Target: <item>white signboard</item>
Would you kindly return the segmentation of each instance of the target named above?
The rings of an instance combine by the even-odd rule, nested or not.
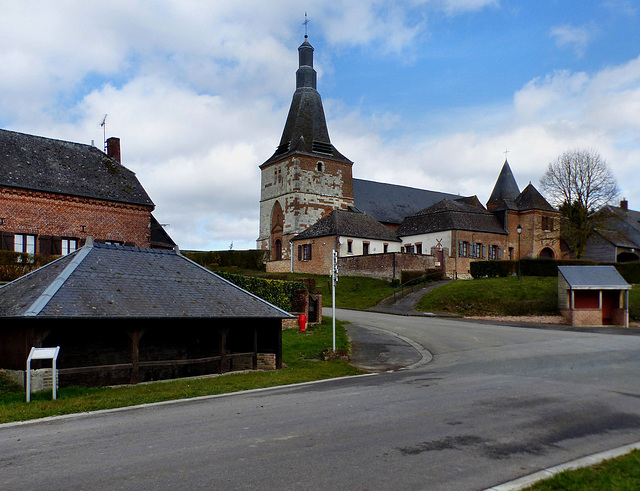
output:
[[[31,360],[48,359],[52,359],[52,399],[55,400],[57,396],[57,369],[56,365],[60,347],[56,347],[39,348],[32,347],[27,361],[26,386],[26,401],[30,403],[31,395]]]

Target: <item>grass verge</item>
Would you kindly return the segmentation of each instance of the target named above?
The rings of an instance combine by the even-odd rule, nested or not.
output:
[[[467,316],[476,315],[558,315],[557,296],[557,277],[523,277],[519,282],[516,276],[504,278],[487,278],[464,281],[453,281],[434,290],[421,299],[415,310],[424,311],[453,313]]]
[[[613,490],[635,490],[640,489],[640,451],[634,450],[629,454],[592,466],[560,473],[552,477],[539,482],[525,489],[531,491],[571,490],[576,491]]]
[[[52,416],[116,408],[156,402],[235,392],[359,374],[363,372],[342,360],[323,361],[323,351],[332,349],[332,319],[324,316],[322,325],[312,327],[305,332],[287,330],[283,332],[283,362],[287,367],[274,371],[232,373],[221,376],[165,381],[131,386],[86,388],[82,387],[71,387],[59,389],[57,400],[51,401],[51,390],[33,394],[31,403],[25,402],[24,388],[0,378],[0,423],[28,420]],[[349,342],[342,322],[336,320],[336,350],[349,350]]]

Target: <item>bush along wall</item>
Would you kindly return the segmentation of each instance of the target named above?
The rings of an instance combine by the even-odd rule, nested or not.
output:
[[[470,272],[474,278],[491,277],[503,277],[513,275],[517,275],[519,267],[522,276],[557,276],[558,272],[558,266],[568,265],[567,266],[591,265],[602,264],[594,261],[584,260],[560,260],[541,258],[524,258],[519,261],[515,260],[479,261],[471,263],[470,268]],[[638,274],[640,277],[640,268],[638,268]],[[620,266],[616,263],[616,267]]]
[[[235,267],[252,270],[261,271],[265,271],[265,262],[267,251],[259,250],[227,250],[225,251],[183,251],[182,254],[201,265],[211,269],[218,267]]]
[[[628,262],[626,263],[616,263],[615,266],[618,271],[629,284],[640,284],[640,262]]]
[[[32,255],[25,253],[16,253],[12,251],[2,250],[0,253],[0,282],[9,282],[19,278],[32,271],[53,261],[56,257],[52,256]]]
[[[251,277],[225,272],[216,272],[216,274],[270,303],[288,312],[292,312],[292,306],[295,295],[301,290],[306,290],[305,282],[295,281],[288,281]]]
[[[471,262],[470,267],[470,273],[475,280],[475,278],[492,277],[506,277],[517,273],[517,261],[503,260],[492,260],[488,261],[481,261]]]

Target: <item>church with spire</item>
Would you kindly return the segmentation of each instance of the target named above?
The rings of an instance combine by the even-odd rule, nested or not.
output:
[[[347,274],[396,278],[401,270],[443,269],[449,278],[469,277],[470,263],[475,260],[498,259],[516,259],[520,257],[561,257],[560,234],[560,215],[530,183],[521,193],[506,158],[487,204],[483,206],[475,196],[470,197],[354,178],[352,171],[354,163],[334,147],[330,138],[321,97],[317,89],[317,73],[313,66],[314,49],[306,37],[298,49],[299,66],[296,75],[296,86],[280,141],[273,154],[261,166],[260,225],[257,247],[268,252],[267,270],[326,274],[330,273],[333,250],[337,251],[341,270]]]

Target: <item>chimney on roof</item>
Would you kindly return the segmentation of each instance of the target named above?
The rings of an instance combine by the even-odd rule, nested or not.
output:
[[[121,158],[120,139],[116,137],[110,137],[107,141],[107,155],[115,160],[119,163],[121,163]]]
[[[620,208],[626,211],[628,211],[628,202],[625,197],[624,199],[620,201]]]

